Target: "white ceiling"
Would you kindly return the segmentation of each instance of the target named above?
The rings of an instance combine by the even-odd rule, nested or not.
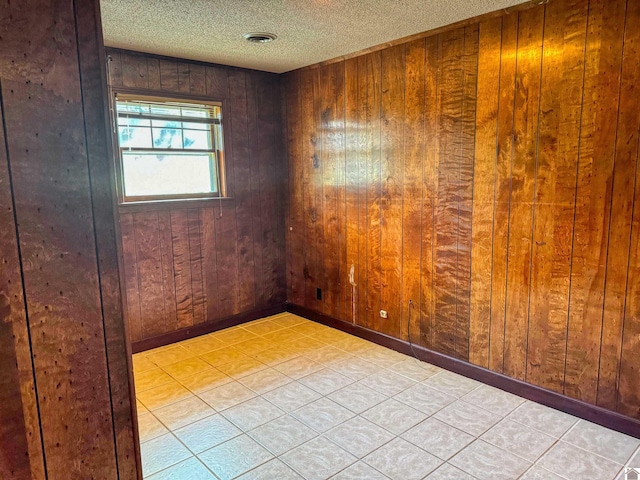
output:
[[[446,25],[471,17],[524,2],[523,0],[263,0],[101,0],[103,30],[106,45],[145,52],[250,68],[280,73],[354,52],[386,42]],[[251,44],[242,38],[246,32],[271,32],[278,35],[278,40],[268,44]]]

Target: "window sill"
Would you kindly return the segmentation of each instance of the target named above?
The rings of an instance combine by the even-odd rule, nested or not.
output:
[[[206,198],[184,199],[160,200],[120,203],[118,207],[119,213],[131,213],[151,211],[200,208],[213,207],[221,205],[224,207],[231,207],[235,205],[235,199],[231,197],[225,197],[223,198]]]

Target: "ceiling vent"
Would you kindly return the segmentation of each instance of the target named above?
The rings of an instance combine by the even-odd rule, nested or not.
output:
[[[267,43],[272,41],[276,39],[277,35],[271,33],[259,32],[252,32],[254,33],[249,33],[242,35],[246,40],[252,43]]]

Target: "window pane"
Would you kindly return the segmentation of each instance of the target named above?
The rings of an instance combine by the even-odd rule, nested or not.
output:
[[[132,148],[151,148],[151,129],[143,127],[133,127],[120,126],[118,129],[120,147],[125,148],[131,147]]]
[[[128,117],[126,116],[118,116],[118,125],[123,126],[143,126],[150,127],[150,120],[146,119],[141,119],[132,117]]]
[[[217,191],[215,171],[212,171],[212,165],[215,165],[213,154],[197,154],[179,153],[167,155],[158,155],[152,152],[130,152],[126,150],[122,152],[123,158],[123,172],[126,196],[149,196],[179,194],[191,194],[208,193]]]
[[[173,128],[182,128],[182,123],[178,119],[174,120],[154,120],[156,119],[152,120],[152,127]]]
[[[200,130],[209,130],[209,129],[211,125],[206,123],[193,123],[185,122],[182,124],[183,128],[187,129]]]
[[[182,149],[182,130],[178,129],[166,128],[153,128],[153,147],[158,148],[171,148]]]
[[[210,138],[210,131],[187,130],[183,130],[184,149],[200,149],[207,150],[212,149]]]

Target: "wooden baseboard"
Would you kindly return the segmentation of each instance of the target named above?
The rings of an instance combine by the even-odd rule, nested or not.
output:
[[[303,317],[373,342],[407,355],[415,356],[421,360],[530,400],[640,439],[640,421],[636,419],[533,385],[437,352],[415,344],[411,346],[408,342],[356,325],[327,316],[305,307],[293,304],[287,304],[287,311]]]
[[[217,320],[203,323],[157,336],[137,341],[132,343],[132,353],[137,353],[195,337],[234,326],[254,320],[287,311],[284,303],[264,308],[250,311],[227,317]]]

